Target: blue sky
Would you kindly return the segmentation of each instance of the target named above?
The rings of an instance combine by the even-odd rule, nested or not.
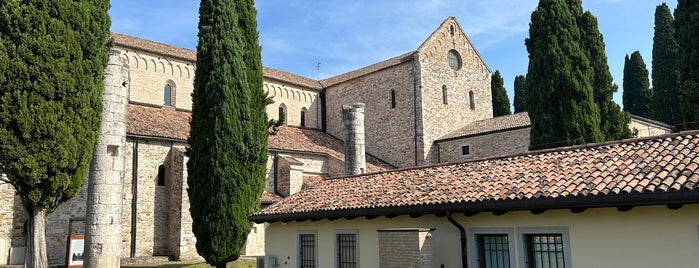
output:
[[[513,84],[514,76],[527,73],[528,57],[523,41],[528,35],[528,27],[531,13],[537,5],[537,0],[330,0],[321,1],[301,0],[275,1],[271,0],[256,1],[263,65],[311,78],[325,78],[360,68],[416,49],[439,25],[448,16],[455,16],[492,71],[501,70],[511,103],[513,99]],[[591,12],[598,18],[600,30],[604,37],[610,69],[620,89],[615,95],[615,101],[621,105],[622,73],[625,55],[639,50],[650,72],[655,7],[664,1],[656,0],[583,0],[583,7]],[[190,49],[196,49],[199,0],[113,0],[110,13],[112,20],[112,31]],[[676,0],[665,1],[673,12],[676,5]]]

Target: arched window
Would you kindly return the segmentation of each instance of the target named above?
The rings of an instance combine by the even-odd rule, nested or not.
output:
[[[281,104],[278,109],[278,120],[283,123],[286,123],[286,108],[284,104]]]
[[[455,29],[453,25],[451,25],[449,29],[449,32],[451,36],[454,36],[455,32]]]
[[[470,109],[475,109],[475,97],[473,91],[470,91],[469,94],[469,105]]]
[[[391,101],[391,107],[392,109],[396,107],[396,94],[395,90],[391,90],[391,97],[390,95]]]
[[[448,104],[448,96],[447,87],[448,86],[444,85],[442,87],[442,98],[443,104]]]
[[[166,83],[164,87],[164,105],[167,106],[172,106],[172,88],[170,84],[168,83]]]
[[[164,186],[165,184],[165,167],[164,165],[160,165],[158,168],[157,179],[157,185],[160,186]]]
[[[302,108],[300,114],[300,125],[301,127],[305,127],[306,125],[306,108]]]

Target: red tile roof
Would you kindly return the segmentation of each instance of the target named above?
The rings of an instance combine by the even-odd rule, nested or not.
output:
[[[327,87],[345,82],[355,78],[363,76],[372,73],[413,60],[413,55],[417,51],[412,51],[380,62],[355,70],[319,81],[323,85],[321,86]]]
[[[531,127],[531,122],[527,112],[522,112],[515,114],[491,118],[475,121],[440,138],[437,142],[453,139],[492,133],[495,132]]]
[[[252,215],[250,219],[257,222],[300,220],[326,218],[392,215],[446,213],[543,209],[684,203],[699,203],[699,131],[657,137],[620,141],[612,143],[570,147],[531,152],[506,157],[477,160],[459,163],[407,169],[325,180],[306,190],[302,191]]]
[[[170,108],[165,108],[132,103],[127,106],[127,118],[126,120],[127,134],[139,136],[180,140],[185,143],[189,135],[189,121],[191,116],[191,112],[177,110]]]

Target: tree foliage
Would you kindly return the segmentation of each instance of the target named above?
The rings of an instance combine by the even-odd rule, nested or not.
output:
[[[493,117],[496,117],[511,114],[509,98],[506,91],[504,87],[504,82],[499,70],[495,70],[497,71],[492,75],[491,80],[491,90],[493,113]]]
[[[200,5],[199,38],[197,50],[197,64],[193,96],[193,106],[187,163],[189,194],[194,233],[197,239],[196,247],[198,252],[208,263],[223,268],[227,262],[237,259],[251,229],[248,216],[258,209],[266,172],[268,124],[265,110],[268,100],[262,87],[261,49],[258,42],[256,11],[253,0],[202,0]]]
[[[26,1],[9,0],[0,2],[0,173],[6,174],[6,181],[13,185],[31,216],[27,238],[37,238],[42,240],[28,241],[31,258],[26,265],[38,267],[46,266],[43,220],[35,221],[75,195],[83,185],[99,132],[102,107],[103,75],[108,59],[108,53],[110,20],[107,12],[110,6],[109,0],[42,0]],[[34,229],[35,223],[41,225],[40,229]],[[36,256],[43,250],[43,256]]]
[[[652,55],[652,80],[653,94],[652,103],[654,119],[672,125],[681,123],[681,115],[679,101],[679,73],[677,69],[678,49],[678,45],[674,38],[674,20],[668,6],[664,3],[657,6],[655,12],[655,24]]]
[[[514,99],[513,103],[514,107],[514,113],[525,112],[526,110],[526,77],[523,75],[517,75],[514,80]]]
[[[680,105],[684,122],[683,129],[695,129],[699,128],[699,39],[697,36],[699,32],[699,1],[693,0],[678,0],[675,12],[675,39],[679,46],[679,60],[678,64],[680,93]]]
[[[605,51],[605,45],[602,34],[598,31],[598,23],[596,18],[591,12],[587,11],[579,14],[577,19],[581,35],[580,45],[585,52],[593,72],[592,77],[593,96],[595,104],[597,105],[600,116],[600,129],[606,141],[623,139],[632,137],[632,133],[629,128],[630,116],[628,113],[622,111],[621,107],[613,101],[613,96],[619,87],[612,83],[612,76],[610,72]]]
[[[624,110],[634,115],[635,115],[647,118],[652,118],[652,92],[650,88],[649,73],[641,55],[639,51],[635,51],[630,55],[625,56],[625,61],[623,75],[623,100]]]
[[[579,45],[580,35],[575,14],[582,11],[582,6],[579,0],[541,0],[531,17],[529,36],[525,42],[529,55],[529,64],[526,85],[527,91],[526,98],[527,108],[532,124],[530,135],[530,149],[537,149],[602,141],[604,137],[599,128],[600,117],[593,98],[593,91],[591,79],[593,72],[584,49]]]

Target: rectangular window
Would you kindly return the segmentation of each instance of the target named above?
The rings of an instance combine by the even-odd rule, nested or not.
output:
[[[357,242],[357,233],[336,233],[337,265],[338,268],[354,268],[358,267]]]
[[[561,268],[565,267],[563,236],[562,234],[528,234],[524,235],[526,252],[527,260],[527,267],[534,268]]]
[[[316,268],[316,234],[312,233],[304,233],[299,235],[299,268]]]
[[[466,156],[471,154],[470,150],[470,146],[469,145],[465,145],[461,147],[462,155],[465,156]]]
[[[508,235],[506,234],[481,234],[477,235],[478,253],[479,254],[478,263],[480,268],[510,268],[510,259]]]

